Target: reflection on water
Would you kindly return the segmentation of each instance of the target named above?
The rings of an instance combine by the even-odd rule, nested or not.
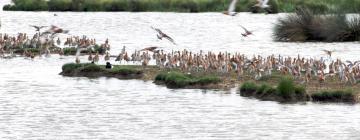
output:
[[[205,139],[328,139],[360,139],[360,105],[328,104],[279,104],[275,102],[264,102],[238,96],[235,89],[230,92],[218,91],[190,90],[173,90],[147,82],[135,80],[121,80],[110,78],[100,78],[96,79],[63,77],[57,74],[61,71],[61,64],[74,61],[73,56],[61,60],[57,55],[50,58],[37,58],[33,60],[18,58],[8,60],[0,59],[0,139]],[[118,53],[124,44],[133,50],[150,45],[164,46],[166,50],[185,48],[196,51],[201,50],[217,50],[240,51],[247,54],[259,53],[264,54],[280,53],[287,55],[295,55],[299,52],[303,55],[319,57],[323,48],[335,49],[340,51],[334,55],[345,59],[357,59],[360,51],[357,43],[307,43],[303,44],[291,43],[275,43],[271,41],[271,25],[280,15],[252,15],[243,13],[236,17],[227,17],[214,13],[190,14],[156,13],[58,13],[59,17],[53,17],[52,13],[44,12],[1,12],[3,27],[0,32],[8,32],[14,34],[20,32],[34,33],[28,24],[48,25],[53,24],[70,29],[73,35],[80,35],[85,34],[103,41],[108,36],[112,45],[112,53]],[[150,25],[158,26],[171,35],[178,41],[179,46],[173,46],[169,43],[157,41],[154,32],[150,29]],[[257,35],[250,38],[241,39],[239,23],[251,29],[257,29]]]

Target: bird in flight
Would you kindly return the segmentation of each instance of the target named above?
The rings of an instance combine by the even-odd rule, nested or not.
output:
[[[240,26],[245,32],[246,33],[242,33],[240,34],[244,37],[248,37],[249,35],[253,35],[253,31],[250,31],[244,27],[240,25]]]
[[[69,30],[65,30],[56,26],[52,25],[50,29],[42,33],[41,35],[48,34],[52,34],[52,35],[60,33],[62,33],[66,34],[70,31]]]
[[[149,47],[145,48],[139,51],[145,51],[156,52],[154,51],[160,47]]]
[[[48,26],[41,26],[31,25],[29,26],[34,27],[37,32],[40,32],[41,29],[46,27]]]
[[[153,29],[158,33],[157,36],[158,39],[162,40],[162,38],[165,38],[171,42],[175,45],[177,45],[174,40],[174,39],[169,36],[161,31],[161,30],[157,28],[151,27]]]
[[[332,50],[334,51],[327,50],[323,50],[323,52],[324,52],[330,57],[332,57],[332,54],[336,51]]]
[[[237,4],[238,0],[232,0],[228,8],[228,11],[224,11],[223,14],[227,15],[234,16],[238,13],[236,11],[235,13],[236,7],[236,2]]]
[[[270,7],[270,5],[268,5],[269,0],[257,0],[257,4],[256,4],[252,7],[258,7],[265,10],[266,12],[271,13],[271,10],[269,9]]]

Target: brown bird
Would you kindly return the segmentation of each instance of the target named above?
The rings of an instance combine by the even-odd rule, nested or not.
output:
[[[56,26],[52,25],[50,29],[42,33],[41,35],[50,34],[54,35],[59,33],[63,33],[66,34],[70,31],[69,30],[65,30]]]
[[[139,51],[148,51],[153,52],[160,47],[148,47],[146,48],[145,48]]]
[[[43,28],[48,27],[46,26],[39,26],[31,25],[29,26],[34,27],[37,32],[38,32]]]
[[[166,34],[161,31],[161,30],[157,28],[151,27],[153,29],[156,31],[157,31],[158,35],[157,33],[157,38],[161,40],[163,39],[161,38],[166,38],[167,39],[175,45],[176,45],[176,44],[173,38],[172,38]]]
[[[328,56],[332,57],[333,52],[336,52],[334,50],[332,51],[327,50],[323,50]]]
[[[250,31],[248,30],[244,27],[240,25],[240,26],[245,32],[246,33],[242,33],[240,34],[244,37],[248,37],[249,35],[253,35],[253,31]]]

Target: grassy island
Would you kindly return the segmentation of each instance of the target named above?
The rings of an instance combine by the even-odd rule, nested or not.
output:
[[[307,101],[320,102],[334,102],[355,103],[360,101],[360,84],[348,85],[329,78],[323,83],[317,83],[315,79],[309,83],[302,83],[302,79],[295,79],[288,75],[284,75],[278,72],[273,72],[272,75],[263,77],[254,81],[250,73],[244,73],[241,78],[237,77],[235,73],[208,72],[200,71],[190,73],[181,71],[177,69],[160,68],[156,66],[151,66],[119,65],[115,66],[111,69],[105,69],[106,66],[86,63],[80,64],[71,63],[63,65],[61,75],[72,77],[112,77],[122,79],[127,79],[152,80],[155,84],[164,85],[169,88],[176,89],[182,88],[193,89],[213,89],[228,90],[240,84],[239,91],[240,95],[246,97],[253,97],[262,100],[284,102],[303,102]]]
[[[221,12],[227,10],[231,0],[12,0],[13,4],[3,6],[3,10],[16,11],[123,11],[144,12],[148,11],[169,12]],[[273,12],[294,12],[297,6],[305,6],[320,12],[342,10],[348,13],[355,13],[360,11],[360,1],[356,0],[270,0],[269,5],[271,5]],[[249,12],[253,10],[253,5],[256,4],[256,0],[239,0],[236,6],[236,12]]]
[[[93,78],[100,77],[112,77],[122,79],[141,79],[143,76],[143,71],[131,66],[115,66],[111,69],[106,69],[105,66],[88,63],[82,64],[69,63],[62,66],[62,71],[60,74],[64,76],[77,77],[89,77]]]

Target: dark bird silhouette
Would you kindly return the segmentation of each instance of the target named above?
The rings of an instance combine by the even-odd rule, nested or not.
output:
[[[41,34],[41,35],[48,34],[52,34],[53,35],[61,33],[65,34],[69,33],[69,30],[65,30],[56,26],[52,25],[51,28]]]
[[[46,27],[48,26],[39,26],[31,25],[29,26],[34,27],[37,32],[40,32],[41,29]]]
[[[242,33],[240,34],[244,37],[248,37],[249,35],[253,35],[253,31],[250,31],[244,27],[240,25],[240,26],[245,32],[246,33]]]
[[[161,31],[161,30],[157,28],[151,27],[153,29],[158,33],[157,36],[158,39],[162,40],[162,38],[165,38],[171,42],[175,45],[176,45],[176,44],[173,38],[172,38],[166,34]]]
[[[156,52],[154,51],[160,47],[149,47],[145,48],[139,51],[145,51]]]
[[[333,52],[336,52],[334,51],[326,50],[322,50],[329,56],[332,57]]]

